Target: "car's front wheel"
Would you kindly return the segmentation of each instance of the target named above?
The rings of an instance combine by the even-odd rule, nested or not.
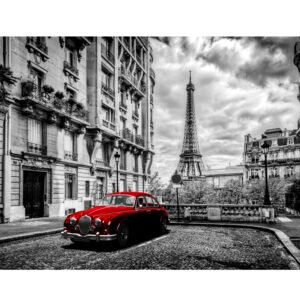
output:
[[[167,223],[167,218],[163,217],[160,222],[159,229],[160,234],[165,234],[167,231],[167,227],[168,221]]]
[[[128,225],[125,223],[120,223],[117,228],[117,243],[119,247],[124,247],[128,244],[129,240],[129,233],[130,233]]]

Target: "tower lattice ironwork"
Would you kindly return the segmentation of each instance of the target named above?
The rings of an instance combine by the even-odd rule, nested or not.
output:
[[[195,88],[192,82],[191,75],[191,70],[190,72],[190,78],[189,82],[186,87],[187,93],[186,117],[185,122],[184,140],[183,141],[182,153],[180,155],[180,159],[177,168],[177,173],[181,175],[184,181],[191,180],[195,180],[199,179],[204,176],[205,167],[202,160],[202,156],[200,152],[198,140],[195,114],[194,99],[194,94]]]

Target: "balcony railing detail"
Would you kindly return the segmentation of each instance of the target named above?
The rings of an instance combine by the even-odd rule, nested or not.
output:
[[[127,105],[125,103],[121,102],[120,103],[119,107],[122,109],[127,110]]]
[[[134,87],[140,92],[142,92],[142,94],[145,94],[147,90],[146,84],[143,83],[139,84],[137,79],[131,72],[126,70],[124,66],[121,66],[119,69],[119,75],[123,77],[128,83]]]
[[[139,113],[135,111],[133,111],[132,115],[133,119],[135,119],[137,122],[139,119]]]
[[[41,91],[34,82],[30,81],[22,82],[22,102],[26,103],[26,107],[32,106],[32,104],[38,104],[42,107],[47,111],[51,111],[63,117],[68,117],[72,118],[73,117],[86,121],[88,120],[88,111],[84,108],[83,104],[78,102],[73,99],[69,100],[64,99],[63,96],[58,98],[54,93],[48,94]]]
[[[112,130],[115,130],[116,129],[116,125],[113,123],[107,120],[103,119],[102,122],[103,126],[104,126]]]
[[[67,151],[65,151],[64,154],[64,159],[67,160],[77,161],[78,159],[78,154],[73,152]]]
[[[108,94],[112,97],[115,97],[115,93],[114,89],[113,89],[104,83],[102,81],[102,91]]]
[[[114,65],[115,63],[115,58],[112,52],[105,47],[103,45],[101,48],[101,53],[104,58],[108,60],[108,61]]]
[[[145,144],[144,139],[141,135],[134,135],[128,128],[124,128],[124,129],[120,131],[120,136],[124,139],[133,143],[140,146],[144,147]]]
[[[43,155],[47,155],[47,146],[44,146],[42,145],[29,142],[27,144],[27,151],[31,153],[39,154]]]
[[[136,135],[135,138],[135,143],[143,147],[144,147],[145,142],[144,144],[144,138],[142,136],[138,135]]]
[[[27,37],[27,40],[26,47],[30,53],[34,53],[41,57],[43,61],[45,61],[49,58],[48,53],[48,48],[46,45],[46,43],[40,40],[39,40],[35,37]]]
[[[74,75],[78,78],[79,72],[77,68],[69,63],[68,61],[64,61],[64,72],[70,73],[71,71],[71,75],[75,76]]]

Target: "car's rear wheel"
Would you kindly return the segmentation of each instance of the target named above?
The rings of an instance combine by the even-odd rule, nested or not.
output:
[[[164,217],[163,217],[160,222],[159,229],[160,234],[165,234],[167,231],[167,225],[168,223],[166,218]]]
[[[129,235],[130,231],[129,230],[129,226],[125,223],[120,223],[117,228],[117,243],[119,247],[124,247],[128,244],[129,240]]]

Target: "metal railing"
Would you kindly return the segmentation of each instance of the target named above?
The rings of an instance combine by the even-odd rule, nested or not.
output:
[[[67,160],[77,161],[78,159],[78,154],[73,152],[67,151],[65,151],[64,154],[64,159]]]
[[[29,142],[27,144],[27,151],[33,153],[44,155],[47,155],[47,146],[44,146],[40,144],[37,144]]]
[[[48,54],[48,47],[47,47],[45,42],[42,41],[37,39],[37,37],[27,37],[27,44],[31,45],[35,47],[46,54]]]
[[[95,161],[96,167],[109,167],[109,162],[107,161],[97,160]]]
[[[102,91],[103,91],[109,94],[110,96],[115,97],[115,90],[113,89],[105,83],[103,81],[101,87],[102,87]]]
[[[69,63],[68,61],[64,61],[64,69],[73,73],[74,74],[78,76],[79,72],[77,68]]]

